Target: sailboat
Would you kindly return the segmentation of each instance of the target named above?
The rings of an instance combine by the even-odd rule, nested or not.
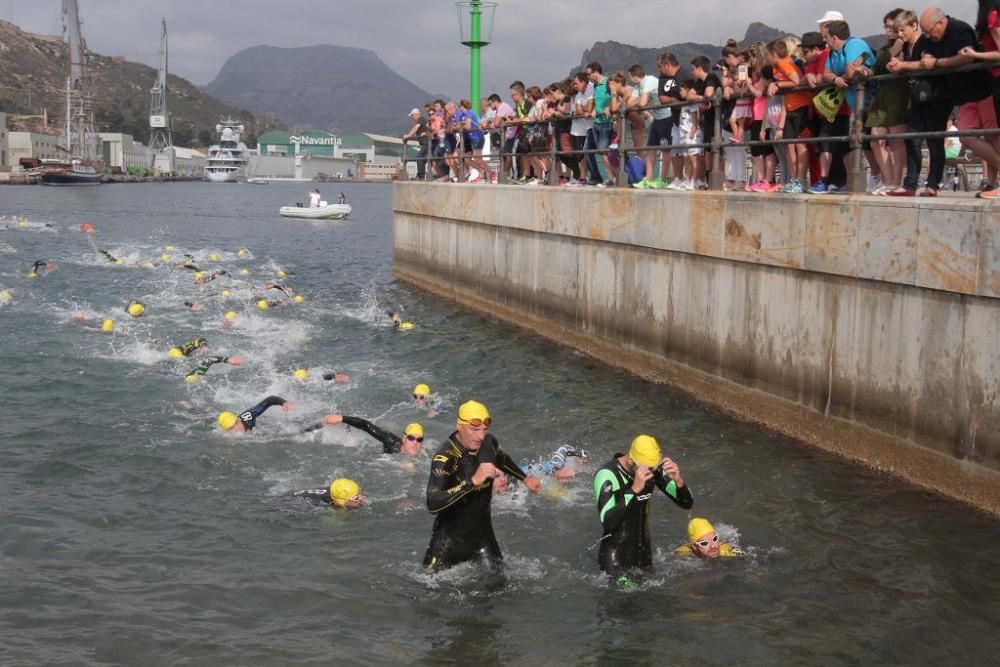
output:
[[[42,160],[41,170],[41,180],[44,185],[97,185],[101,183],[100,163],[97,159],[97,136],[94,129],[93,105],[87,70],[87,49],[81,33],[77,0],[63,0],[62,9],[64,28],[68,44],[68,75],[66,87],[66,115],[62,149],[66,152],[67,158],[59,160]]]

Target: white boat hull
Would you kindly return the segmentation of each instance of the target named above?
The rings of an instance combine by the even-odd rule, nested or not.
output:
[[[284,217],[290,217],[308,219],[344,219],[351,213],[352,209],[351,205],[341,204],[331,204],[326,206],[314,207],[308,207],[286,206],[280,208],[279,214]]]
[[[237,182],[239,179],[239,171],[211,171],[205,170],[205,179],[210,182],[217,183]]]

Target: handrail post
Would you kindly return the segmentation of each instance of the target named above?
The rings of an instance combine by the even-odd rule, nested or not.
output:
[[[498,152],[499,166],[497,178],[497,184],[507,184],[507,176],[504,159],[504,148],[506,144],[506,139],[508,124],[501,120],[500,127],[500,143]]]
[[[427,144],[426,148],[427,152],[424,159],[425,161],[425,170],[424,181],[431,181],[435,180],[433,174],[433,164],[431,159],[433,152],[433,134],[428,130],[426,140]]]
[[[852,112],[852,122],[850,134],[850,150],[853,151],[851,163],[847,175],[847,188],[849,194],[864,194],[866,190],[866,179],[862,161],[863,157],[862,145],[863,123],[864,96],[865,86],[864,81],[859,81],[853,84],[855,88],[855,103]]]
[[[557,168],[557,145],[558,137],[555,131],[555,125],[553,121],[547,122],[547,130],[551,138],[550,153],[550,168],[548,173],[547,184],[555,186],[559,184],[559,172]]]
[[[464,132],[457,132],[458,150],[458,157],[459,167],[458,182],[462,183],[466,181],[467,169],[465,155],[465,147]]]
[[[624,103],[619,110],[618,145],[617,144],[618,164],[618,170],[615,184],[619,187],[628,187],[626,166],[627,154],[624,146],[627,128],[627,115]]]
[[[399,178],[399,180],[405,181],[409,180],[407,166],[407,159],[408,139],[403,139],[402,162],[402,172]]]
[[[709,188],[712,190],[722,190],[724,178],[724,164],[722,157],[721,128],[722,128],[720,107],[722,95],[722,90],[718,87],[714,92],[711,104],[714,109],[713,120],[714,132],[711,144],[711,166],[712,164],[711,176],[709,180]]]

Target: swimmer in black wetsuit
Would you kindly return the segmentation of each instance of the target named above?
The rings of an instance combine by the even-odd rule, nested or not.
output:
[[[313,431],[328,425],[346,424],[362,430],[383,444],[383,453],[392,454],[400,453],[411,456],[415,456],[419,453],[424,437],[424,430],[421,424],[417,423],[408,424],[405,428],[403,438],[382,429],[365,419],[358,417],[335,414],[327,414],[319,424],[305,428],[303,432]]]
[[[269,396],[259,403],[238,415],[231,412],[223,412],[218,415],[217,422],[223,430],[238,433],[252,430],[256,424],[256,419],[269,408],[276,405],[281,406],[285,413],[294,409],[294,404],[278,396]]]
[[[527,488],[536,494],[542,486],[537,478],[526,475],[500,447],[496,439],[488,433],[491,419],[485,406],[475,401],[468,401],[459,408],[456,430],[434,455],[427,489],[427,507],[435,517],[431,540],[423,563],[429,570],[437,571],[469,560],[481,560],[496,568],[503,559],[493,531],[490,512],[493,480],[504,472],[524,482]]]
[[[350,376],[344,373],[336,371],[325,373],[322,376],[323,379],[327,381],[333,381],[338,384],[347,383],[351,380]]]
[[[111,263],[118,264],[124,264],[124,260],[115,257],[109,252],[103,249],[99,249],[99,252],[107,258]]]
[[[328,489],[311,489],[294,492],[291,496],[305,498],[315,503],[324,503],[329,504],[338,509],[352,508],[361,506],[365,499],[360,486],[351,479],[341,478],[333,481]]]
[[[33,278],[39,275],[38,270],[44,268],[48,272],[55,270],[56,266],[55,264],[47,262],[43,260],[36,260],[33,264],[31,269],[26,277]]]
[[[619,453],[595,474],[594,491],[603,532],[598,559],[601,570],[610,575],[620,587],[631,588],[636,586],[629,575],[636,570],[652,571],[652,553],[649,522],[649,504],[654,487],[658,488],[676,504],[687,510],[693,506],[693,497],[685,485],[677,464],[668,458],[661,458],[660,449],[655,439],[645,434],[635,438],[627,455]]]
[[[201,376],[205,375],[211,366],[217,363],[226,363],[230,365],[237,366],[242,365],[243,361],[241,357],[237,356],[213,356],[205,358],[189,373],[185,377],[185,381],[190,382],[197,382]]]

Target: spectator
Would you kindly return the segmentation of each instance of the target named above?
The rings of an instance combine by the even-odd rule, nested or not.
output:
[[[720,106],[722,117],[722,140],[724,148],[725,172],[724,190],[746,191],[747,148],[741,144],[743,140],[742,135],[743,126],[740,120],[736,121],[735,126],[739,131],[739,137],[733,130],[734,125],[733,118],[741,101],[739,96],[748,94],[747,79],[748,72],[746,62],[741,62],[742,52],[736,39],[729,39],[722,50],[722,61],[725,73],[722,80],[724,85],[723,101]],[[739,79],[741,71],[744,78]]]
[[[591,115],[593,111],[593,85],[584,72],[578,72],[573,76],[572,81],[575,92],[572,102],[572,109],[575,116],[571,124],[571,132],[574,150],[584,150],[593,148],[592,128],[593,122]],[[580,185],[597,178],[598,172],[594,156],[588,153],[582,157],[580,164]]]
[[[716,110],[712,102],[716,92],[722,90],[722,81],[715,72],[710,71],[711,63],[707,57],[700,56],[691,61],[692,73],[695,82],[694,99],[702,101],[701,111],[698,115],[701,125],[703,143],[712,143],[715,131],[715,122]],[[696,156],[697,170],[694,177],[694,189],[706,189],[707,166],[705,151]]]
[[[402,138],[404,144],[410,140],[414,140],[418,142],[419,148],[416,158],[417,169],[416,170],[416,176],[418,180],[424,180],[426,176],[426,165],[428,154],[427,136],[428,137],[427,123],[418,108],[413,108],[409,114],[409,117],[413,123],[411,128]]]
[[[768,62],[773,69],[774,81],[767,87],[769,96],[798,87],[803,84],[802,73],[792,60],[787,44],[784,40],[774,40],[766,46]],[[795,91],[784,94],[785,116],[782,137],[786,139],[800,138],[806,126],[807,116],[813,97],[806,91]],[[806,144],[788,144],[785,151],[787,170],[785,174],[786,185],[782,191],[801,194],[804,190],[808,169],[808,148]]]
[[[614,116],[611,108],[612,96],[608,79],[604,76],[601,64],[597,62],[592,62],[585,68],[589,79],[594,86],[594,122],[592,131],[596,150],[606,150],[610,148],[612,135],[614,130]],[[598,187],[605,187],[614,185],[617,172],[607,152],[600,153],[600,159],[603,164],[608,178],[602,182],[597,183]]]
[[[761,141],[772,141],[784,138],[784,131],[787,125],[786,99],[776,93],[758,98],[765,103],[762,111],[762,120],[754,123],[755,132],[754,139]],[[775,192],[775,182],[774,171],[778,155],[787,154],[783,152],[779,153],[785,146],[756,146],[757,154],[754,158],[755,168],[760,180],[750,189],[756,192]],[[774,81],[774,74],[772,65],[765,65],[760,72],[760,90],[768,90]],[[786,179],[789,172],[789,166],[787,160],[783,166]]]
[[[693,79],[688,79],[680,84],[679,91],[681,98],[692,102],[680,108],[679,133],[679,145],[703,143],[702,127],[699,121],[700,110],[698,102],[703,97],[697,93],[697,82]],[[681,171],[675,174],[676,177],[667,188],[674,190],[696,190],[696,181],[698,174],[699,160],[705,149],[698,147],[676,149],[683,152],[685,164]]]
[[[471,183],[486,179],[488,168],[482,157],[482,151],[484,143],[484,136],[480,127],[480,119],[473,109],[471,101],[463,98],[460,102],[460,107],[462,114],[462,133],[465,154],[471,156],[467,166],[471,166],[468,179]]]
[[[515,140],[511,151],[516,154],[516,166],[517,170],[516,177],[522,184],[529,180],[528,169],[528,161],[526,157],[530,152],[529,142],[524,125],[533,105],[527,97],[523,82],[516,81],[510,85],[511,98],[514,104],[515,119],[508,121],[522,126],[515,128]]]
[[[745,132],[747,139],[752,142],[766,141],[767,137],[763,126],[769,98],[766,93],[768,82],[762,76],[766,61],[764,45],[758,42],[750,46],[747,51],[748,59],[748,81],[747,88],[751,95],[749,124]],[[765,146],[754,145],[749,148],[754,170],[754,183],[749,186],[748,190],[757,192],[772,191],[774,166],[768,163],[768,157],[772,164],[775,158],[775,148],[769,145]],[[783,106],[783,100],[778,100]]]
[[[464,164],[460,166],[457,156],[459,146],[458,139],[460,135],[462,118],[461,111],[454,103],[449,101],[444,105],[445,129],[444,141],[445,161],[449,167],[451,176],[449,181],[457,182],[460,174],[464,168]]]
[[[856,75],[866,75],[870,67],[874,66],[875,58],[870,48],[864,40],[851,36],[848,24],[843,21],[833,21],[826,25],[827,35],[826,41],[830,50],[824,74],[824,81],[834,83],[836,89],[844,92],[843,101],[833,120],[822,119],[819,137],[840,137],[848,135],[850,115],[855,103],[855,91],[851,84]],[[853,154],[846,142],[823,142],[820,152],[821,180],[810,188],[809,192],[815,194],[840,192],[840,188],[830,183],[829,175],[831,163],[835,159],[843,158],[845,169]]]
[[[433,165],[438,180],[447,179],[449,175],[448,167],[444,160],[445,152],[444,138],[445,132],[445,123],[443,112],[438,110],[437,106],[433,105],[429,110],[428,123],[428,128],[431,134],[431,147],[432,157],[434,158]]]
[[[944,77],[931,76],[913,79],[907,128],[908,132],[935,132],[944,131],[952,106],[947,97]],[[922,161],[921,147],[923,139],[906,140],[907,167],[902,187],[886,192],[891,196],[935,196],[944,178],[944,139],[926,139],[929,156],[929,171],[925,186],[917,191]],[[923,55],[930,42],[927,37],[921,35],[916,14],[910,11],[904,11],[896,19],[895,25],[903,43],[900,55],[887,62],[886,69],[891,72],[920,72]]]
[[[495,93],[488,96],[488,103],[495,114],[491,123],[492,127],[499,128],[515,116],[514,109]],[[517,126],[509,126],[504,129],[502,142],[503,162],[501,169],[505,169],[505,173],[512,174],[512,155],[514,151],[514,145],[518,130]]]
[[[658,103],[657,94],[658,80],[656,76],[646,74],[643,67],[638,64],[634,64],[629,68],[627,79],[631,86],[632,95],[628,101],[629,115],[629,120],[632,125],[632,133],[633,147],[639,149],[646,145],[645,120],[647,116],[652,117],[651,111],[637,111]],[[651,177],[651,170],[646,174]]]
[[[880,81],[869,110],[866,125],[872,135],[882,136],[906,132],[907,109],[909,98],[909,82],[903,79]],[[878,170],[882,177],[882,183],[871,190],[873,195],[882,195],[902,187],[904,167],[906,160],[906,150],[903,140],[873,140],[871,144]],[[903,13],[903,9],[895,9],[885,15],[883,23],[888,41],[878,52],[874,69],[875,75],[888,73],[887,66],[890,60],[899,56],[903,47],[903,41],[896,27],[896,19]]]
[[[659,55],[658,64],[660,75],[658,82],[658,96],[660,104],[670,104],[682,101],[679,90],[679,82],[677,78],[680,71],[679,63],[672,53],[666,52]],[[662,124],[658,124],[654,113],[654,122],[651,130],[655,129],[657,134],[657,145],[680,143],[679,134],[679,128],[680,106],[674,106],[660,111],[664,112]],[[667,184],[666,180],[668,173],[666,158],[667,152],[660,151],[660,158],[661,162],[659,182],[653,181],[658,188],[664,188]],[[680,178],[683,170],[684,157],[671,153],[672,169],[674,178]],[[649,142],[653,143],[652,131]],[[651,156],[647,153],[647,160]],[[648,165],[647,170],[651,170]]]
[[[549,111],[549,117],[552,122],[553,140],[556,144],[560,162],[570,171],[570,179],[565,184],[578,185],[580,176],[580,156],[565,153],[574,150],[573,140],[571,134],[572,98],[574,91],[571,78],[561,82],[556,82],[550,85],[547,90]]]
[[[532,105],[526,119],[525,134],[531,152],[526,157],[528,168],[535,176],[526,182],[530,185],[542,185],[546,183],[546,178],[549,167],[547,140],[549,136],[547,119],[547,105],[545,96],[540,88],[535,85],[526,89],[527,97]]]

